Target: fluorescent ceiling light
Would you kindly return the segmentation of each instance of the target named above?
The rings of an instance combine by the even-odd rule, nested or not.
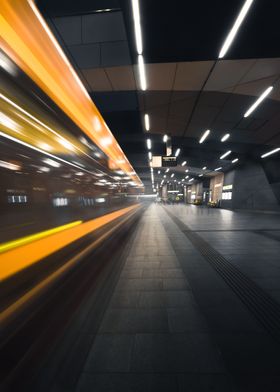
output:
[[[141,30],[140,15],[139,4],[138,0],[132,0],[132,8],[134,25],[135,37],[136,44],[136,48],[137,52],[139,55],[142,54],[143,49],[142,38]]]
[[[273,86],[271,86],[267,88],[255,102],[246,112],[244,115],[245,118],[249,116],[260,104],[265,98],[269,95],[273,88]]]
[[[175,153],[175,157],[179,157],[177,156],[179,155],[181,150],[179,149],[181,148],[178,148]]]
[[[151,139],[147,139],[147,147],[150,151],[152,144],[151,143]]]
[[[266,157],[278,152],[279,150],[280,152],[280,148],[276,148],[276,149],[270,151],[262,155],[261,158],[266,158]]]
[[[203,143],[210,133],[210,130],[206,130],[199,141],[200,144]]]
[[[223,142],[227,140],[230,136],[230,134],[228,133],[226,134],[221,138],[221,142]]]
[[[205,165],[202,169],[202,170],[206,170],[207,168]]]
[[[174,173],[172,173],[171,176],[171,178],[174,177]]]
[[[143,91],[145,91],[147,89],[147,85],[146,78],[145,69],[144,60],[142,55],[138,55],[138,64],[139,72],[140,86]]]
[[[185,171],[186,173],[189,172],[189,169],[186,169]]]
[[[152,157],[152,154],[149,150],[148,155],[148,156],[151,161]]]
[[[185,178],[186,179],[190,178],[189,177],[188,174]]]
[[[167,142],[168,138],[168,136],[166,135],[164,135],[163,140],[163,142]]]
[[[228,151],[221,156],[220,159],[224,159],[226,157],[231,154],[231,150]]]
[[[192,178],[188,181],[190,182],[194,180],[194,178]]]
[[[202,177],[203,175],[204,174],[199,174],[199,177]]]
[[[181,165],[182,167],[186,165],[187,162],[185,160]]]
[[[218,171],[222,169],[222,167],[217,167],[219,168],[214,169],[214,171]]]
[[[166,178],[166,175],[164,175],[163,178]]]
[[[240,27],[250,8],[254,0],[246,0],[237,18],[224,43],[221,49],[219,54],[219,58],[223,58],[227,52],[237,33]]]
[[[170,169],[168,167],[165,172],[166,173],[168,173]]]
[[[232,163],[235,163],[240,159],[236,158],[232,160]]]
[[[150,129],[150,123],[149,116],[150,115],[146,114],[144,116],[145,127],[146,131],[149,131]]]
[[[160,172],[162,171],[158,170],[158,174],[162,173]]]

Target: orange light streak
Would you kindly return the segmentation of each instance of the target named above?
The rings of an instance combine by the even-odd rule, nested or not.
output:
[[[32,0],[1,0],[0,28],[1,33],[0,44],[1,49],[55,102],[106,155],[138,185],[142,187],[142,183],[137,175],[96,107],[92,101],[76,73]]]

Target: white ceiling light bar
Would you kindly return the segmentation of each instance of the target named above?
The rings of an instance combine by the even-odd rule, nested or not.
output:
[[[187,162],[185,160],[181,165],[182,167],[186,165]]]
[[[190,182],[194,180],[194,178],[192,178],[188,181]]]
[[[149,131],[150,129],[150,123],[149,116],[150,115],[146,114],[144,116],[145,127],[146,131]]]
[[[202,169],[202,170],[206,170],[207,168],[205,165]]]
[[[225,142],[230,136],[230,134],[229,133],[225,134],[221,139],[221,142]]]
[[[168,167],[165,172],[166,173],[168,173],[170,169]]]
[[[134,25],[135,38],[136,44],[136,49],[138,54],[141,55],[143,51],[142,36],[141,29],[140,12],[139,5],[139,1],[137,0],[132,0],[132,9]]]
[[[167,142],[168,138],[168,136],[166,135],[164,135],[163,140],[163,142]]]
[[[199,141],[200,144],[204,142],[209,135],[210,134],[210,130],[206,130],[202,136]]]
[[[152,154],[149,150],[148,155],[150,161],[152,158]]]
[[[175,157],[178,157],[180,153],[181,149],[180,151],[180,148],[178,148],[175,153]]]
[[[172,173],[171,176],[171,178],[174,177],[174,173]]]
[[[220,158],[221,160],[225,158],[226,157],[231,154],[231,150],[228,151],[221,156]]]
[[[222,169],[222,167],[217,167],[219,168],[214,169],[214,171],[218,171]]]
[[[203,175],[204,174],[199,174],[199,177],[202,177]]]
[[[249,116],[260,104],[270,93],[273,90],[273,86],[271,86],[267,88],[255,102],[246,112],[244,115],[245,118]]]
[[[147,147],[150,151],[152,146],[151,140],[152,139],[147,139]]]
[[[232,164],[233,163],[239,162],[237,161],[240,159],[236,158],[232,160]]]
[[[224,57],[226,54],[236,35],[239,29],[249,10],[254,0],[246,0],[238,16],[223,45],[220,51],[219,55],[219,59]]]
[[[141,90],[145,91],[147,88],[146,76],[145,69],[144,60],[142,55],[138,55],[138,64],[139,72],[140,86]]]
[[[266,158],[266,157],[276,153],[280,151],[280,148],[276,148],[276,149],[270,151],[262,155],[261,158]]]

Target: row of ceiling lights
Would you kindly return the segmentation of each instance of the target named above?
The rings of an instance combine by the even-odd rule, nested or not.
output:
[[[141,27],[141,22],[139,4],[139,0],[132,0],[132,8],[135,34],[136,48],[138,56],[138,63],[140,86],[143,91],[145,91],[147,87],[144,59],[143,56],[143,47]],[[246,0],[232,28],[226,38],[220,51],[218,58],[220,59],[225,56],[235,37],[252,4],[254,0]],[[273,90],[273,86],[269,86],[254,103],[244,114],[245,118],[249,116],[271,92]],[[147,113],[144,116],[145,128],[147,132],[150,131],[150,119]],[[206,130],[198,142],[203,143],[210,134],[210,130]],[[261,158],[264,158],[277,152],[280,151],[280,148],[276,148],[262,155]],[[229,132],[221,138],[221,142],[225,142],[230,136]],[[231,154],[231,151],[229,150],[219,158],[222,159]],[[151,149],[151,140],[147,138],[147,146],[150,151]],[[153,171],[151,169],[151,176],[153,187],[154,185]],[[180,153],[179,147],[176,151],[175,156],[178,157]],[[236,163],[239,158],[234,158],[231,163]],[[168,138],[165,134],[163,141],[166,142]],[[149,151],[149,161],[152,157],[152,153]],[[221,167],[215,169],[216,172],[223,168]]]

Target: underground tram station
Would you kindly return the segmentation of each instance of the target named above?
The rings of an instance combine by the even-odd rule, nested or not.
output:
[[[279,0],[183,0],[0,0],[0,391],[8,392],[280,392],[280,29],[279,25],[280,5]]]

